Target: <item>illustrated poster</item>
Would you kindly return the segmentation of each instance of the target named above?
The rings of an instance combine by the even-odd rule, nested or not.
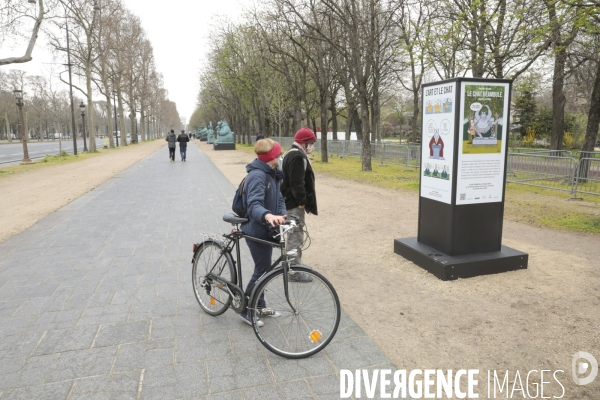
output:
[[[423,87],[423,109],[421,183],[420,195],[426,198],[452,204],[452,180],[451,176],[453,168],[454,130],[456,81],[443,84]]]
[[[462,82],[461,91],[460,112],[462,135],[462,142],[459,146],[458,156],[456,205],[498,202],[502,201],[504,182],[505,157],[508,134],[509,83],[494,83]]]

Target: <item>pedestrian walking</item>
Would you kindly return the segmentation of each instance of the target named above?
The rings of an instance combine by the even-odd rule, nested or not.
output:
[[[173,128],[167,135],[165,140],[168,142],[169,154],[169,158],[173,163],[175,160],[175,150],[176,146],[177,138],[174,133],[174,132]]]
[[[263,132],[259,132],[256,137],[256,141],[266,138],[265,137],[262,133]]]
[[[187,143],[190,141],[189,136],[184,132],[186,131],[182,130],[180,135],[177,138],[177,142],[179,142],[180,150],[180,154],[182,159],[185,163],[186,159]]]
[[[247,235],[266,240],[274,240],[269,231],[269,226],[275,227],[284,223],[286,211],[284,200],[279,188],[279,182],[282,173],[276,169],[281,151],[281,146],[270,138],[257,141],[254,147],[257,158],[246,166],[247,175],[243,189],[243,196],[245,200],[247,213],[246,217],[249,221],[241,225],[241,230]],[[254,271],[246,289],[246,293],[271,265],[273,247],[247,239],[245,239],[255,264]],[[257,313],[259,317],[277,317],[281,314],[268,308],[263,297],[259,300]],[[239,315],[245,322],[251,325],[251,321],[246,310]],[[263,327],[263,323],[259,318],[258,325]]]
[[[281,191],[285,201],[288,216],[294,216],[299,222],[299,227],[304,228],[306,213],[318,215],[314,173],[307,157],[314,149],[317,138],[313,131],[308,128],[302,128],[294,135],[294,142],[289,150],[284,154],[282,164],[283,180],[281,186]],[[304,243],[304,234],[303,229],[296,229],[288,235],[287,251],[297,250],[295,258],[290,264],[302,264],[302,247]],[[306,274],[300,273],[290,273],[289,280],[299,282],[309,282],[313,279]]]

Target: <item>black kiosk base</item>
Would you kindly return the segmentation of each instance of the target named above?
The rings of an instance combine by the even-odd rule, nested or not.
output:
[[[519,251],[503,245],[500,251],[454,256],[448,256],[431,247],[418,242],[416,237],[394,239],[394,252],[412,262],[431,273],[440,279],[445,281],[510,271],[526,269],[528,264],[528,254]]]
[[[235,143],[214,143],[214,149],[215,151],[220,150],[235,150],[236,148]]]

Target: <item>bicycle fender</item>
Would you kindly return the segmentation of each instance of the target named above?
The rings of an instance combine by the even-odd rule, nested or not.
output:
[[[215,243],[223,247],[222,243],[216,240],[209,239],[198,243],[197,244],[196,249],[193,254],[191,262],[193,265],[193,263],[196,258],[196,256],[203,247],[204,247],[203,244],[210,242]]]

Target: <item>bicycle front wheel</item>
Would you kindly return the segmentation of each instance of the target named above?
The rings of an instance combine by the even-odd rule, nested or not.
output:
[[[302,272],[312,278],[312,282],[288,282],[289,304],[285,293],[283,269],[272,275],[260,283],[251,302],[250,312],[254,321],[258,315],[257,310],[263,297],[267,307],[279,313],[279,317],[268,317],[262,318],[264,325],[260,328],[257,323],[253,324],[255,333],[261,343],[273,353],[286,358],[305,358],[317,353],[327,346],[334,336],[339,326],[341,310],[339,299],[335,290],[328,280],[319,273],[308,268],[296,267],[294,271]]]
[[[232,297],[228,291],[226,285],[208,276],[210,272],[231,282],[235,282],[236,275],[231,255],[227,252],[223,252],[223,246],[220,242],[212,240],[206,240],[200,244],[193,259],[192,278],[194,293],[199,304],[204,311],[208,314],[214,316],[220,315],[226,311],[231,303]]]

